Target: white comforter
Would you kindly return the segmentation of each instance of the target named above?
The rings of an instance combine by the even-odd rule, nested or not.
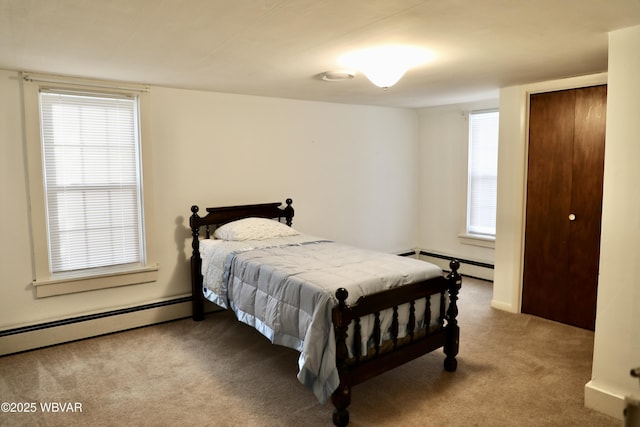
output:
[[[298,380],[312,389],[321,403],[325,403],[340,383],[335,363],[335,341],[330,312],[336,303],[335,290],[344,286],[349,292],[347,303],[353,303],[362,295],[442,275],[440,267],[415,259],[360,249],[303,235],[259,241],[235,241],[201,240],[202,271],[205,297],[217,304],[234,311],[239,320],[254,327],[274,343],[284,345],[300,351]],[[373,329],[369,319],[362,319],[363,348],[369,348],[372,344],[365,332]],[[382,331],[388,330],[392,316],[382,316]],[[439,310],[439,298],[434,296],[431,303],[434,313]],[[424,311],[424,304],[416,307],[416,314]],[[400,336],[405,331],[401,323]]]

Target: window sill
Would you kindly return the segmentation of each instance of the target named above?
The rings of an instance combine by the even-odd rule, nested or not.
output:
[[[495,248],[495,237],[489,236],[478,235],[466,234],[459,234],[458,237],[461,243],[463,244],[482,247],[489,248]]]
[[[32,283],[34,287],[36,298],[43,298],[53,296],[69,294],[123,286],[153,282],[157,280],[158,264],[153,264],[146,267],[140,267],[135,269],[89,276],[77,277],[54,278],[42,280],[37,280]]]

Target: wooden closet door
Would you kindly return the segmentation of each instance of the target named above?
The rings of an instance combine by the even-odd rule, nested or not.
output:
[[[606,85],[587,88],[532,95],[530,99],[530,117],[523,289],[523,312],[589,329],[594,329],[599,255],[606,100]]]
[[[569,223],[567,219],[571,203],[572,156],[574,131],[575,103],[575,93],[570,91],[531,95],[530,101],[529,140],[524,267],[522,311],[542,317],[555,320],[562,319],[566,299],[562,296],[568,262],[568,245]]]
[[[568,280],[566,311],[566,323],[593,330],[595,325],[599,264],[603,186],[606,115],[606,86],[597,86],[577,90],[576,95],[576,119],[574,143],[571,213],[575,214],[575,220],[570,221]]]

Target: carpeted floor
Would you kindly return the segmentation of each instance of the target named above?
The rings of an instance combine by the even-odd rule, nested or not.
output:
[[[197,323],[187,319],[0,358],[0,402],[35,403],[36,413],[0,413],[1,426],[242,426],[331,426],[332,405],[320,405],[311,392],[297,382],[297,352],[271,344],[254,330],[237,322],[229,312],[209,314],[205,321]],[[505,313],[490,308],[491,284],[464,277],[460,300],[461,347],[457,373],[448,373],[441,369],[444,357],[441,351],[427,355],[353,388],[350,426],[598,426],[620,426],[622,422],[585,408],[583,402],[584,385],[590,380],[593,342],[592,332],[530,316]],[[75,412],[53,412],[52,402],[70,403]],[[42,404],[49,404],[49,413],[43,410]]]

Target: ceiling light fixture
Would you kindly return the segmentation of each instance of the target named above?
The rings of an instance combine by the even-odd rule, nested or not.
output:
[[[356,69],[360,71],[375,85],[382,88],[388,88],[396,84],[408,70],[432,60],[435,56],[432,52],[426,49],[412,46],[402,45],[386,45],[380,47],[372,48],[351,52],[342,56],[337,60],[344,66]]]
[[[348,70],[336,70],[334,71],[328,71],[324,72],[321,76],[322,80],[333,82],[346,80],[351,79],[355,76],[355,72]]]

